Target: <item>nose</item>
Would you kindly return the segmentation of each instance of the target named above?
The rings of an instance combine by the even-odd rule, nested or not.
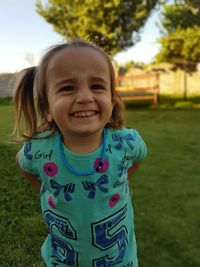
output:
[[[92,91],[91,92],[90,88],[86,87],[82,87],[77,91],[76,98],[76,102],[79,103],[90,103],[94,101]]]

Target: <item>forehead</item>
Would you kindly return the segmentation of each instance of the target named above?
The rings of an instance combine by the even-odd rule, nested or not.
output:
[[[84,73],[89,72],[92,76],[92,74],[97,75],[103,75],[110,79],[110,71],[108,63],[106,57],[99,51],[94,48],[84,47],[68,47],[59,51],[49,60],[47,68],[47,75],[51,77],[57,75],[61,76],[66,74],[70,75],[74,75],[78,73]]]

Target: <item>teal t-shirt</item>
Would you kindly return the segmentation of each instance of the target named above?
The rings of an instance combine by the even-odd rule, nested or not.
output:
[[[64,165],[62,161],[59,149],[59,132],[46,139],[33,140],[26,142],[19,154],[19,163],[22,169],[35,175],[41,180],[41,206],[45,221],[47,225],[49,233],[41,249],[42,256],[47,266],[113,267],[138,267],[137,252],[134,230],[134,219],[133,210],[128,183],[128,169],[135,163],[143,160],[146,155],[147,150],[144,142],[136,130],[124,128],[119,130],[106,129],[106,146],[104,163],[102,168],[96,173],[89,175],[79,176],[69,171]],[[74,168],[81,171],[91,170],[97,166],[101,156],[102,146],[92,153],[86,154],[80,154],[74,153],[64,146],[63,147],[65,156],[70,165]]]

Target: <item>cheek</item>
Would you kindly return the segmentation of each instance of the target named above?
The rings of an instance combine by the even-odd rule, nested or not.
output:
[[[111,95],[107,94],[102,94],[104,95],[101,95],[100,99],[102,103],[106,106],[110,106],[108,107],[112,108],[113,104],[112,105],[112,101],[113,103]]]
[[[55,119],[59,118],[62,114],[63,115],[67,113],[67,106],[68,106],[66,102],[67,101],[61,101],[63,100],[55,97],[54,98],[50,98],[49,101],[49,114],[53,117],[51,118]]]
[[[113,108],[112,107],[112,103],[110,101],[106,101],[106,98],[104,102],[103,100],[103,102],[101,110],[102,113],[107,116],[111,116]]]
[[[61,97],[53,97],[51,100],[51,108],[54,110],[67,110],[67,108],[69,105],[69,101],[67,101],[67,98]]]

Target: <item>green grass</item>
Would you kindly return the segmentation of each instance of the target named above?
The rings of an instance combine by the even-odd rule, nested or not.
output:
[[[136,110],[127,109],[126,114],[127,126],[137,128],[148,145],[148,156],[132,181],[133,194],[135,213],[135,224],[140,267],[200,267],[199,251],[200,245],[200,202],[199,195],[200,181],[199,177],[200,169],[200,143],[199,139],[200,133],[200,109],[160,110],[156,111],[150,110]],[[0,266],[33,266],[37,267],[44,266],[40,256],[40,248],[47,232],[40,210],[38,195],[19,174],[15,165],[15,154],[20,146],[7,143],[8,135],[12,130],[13,118],[13,111],[10,104],[0,105],[0,171],[1,175],[0,200],[1,209],[0,216]]]
[[[20,146],[18,145],[9,144],[9,136],[12,131],[14,120],[14,113],[11,105],[4,102],[0,107],[0,180],[1,184],[0,191],[0,204],[1,208],[0,215],[0,261],[0,266],[5,267],[9,266],[13,267],[18,266],[22,267],[33,266],[37,267],[41,266],[45,266],[42,262],[39,248],[42,243],[46,233],[46,229],[40,212],[39,201],[39,197],[19,174],[15,162],[15,156]]]
[[[129,126],[138,128],[147,143],[149,152],[147,158],[138,174],[133,181],[134,195],[134,201],[136,217],[136,231],[138,242],[138,247],[140,262],[142,267],[152,266],[167,267],[177,267],[181,266],[194,267],[200,266],[199,250],[200,244],[200,236],[199,232],[200,220],[200,203],[199,195],[200,181],[199,177],[200,169],[200,144],[199,140],[200,130],[200,110],[162,110],[164,111],[152,112],[141,111],[139,112],[127,111],[127,121]]]

